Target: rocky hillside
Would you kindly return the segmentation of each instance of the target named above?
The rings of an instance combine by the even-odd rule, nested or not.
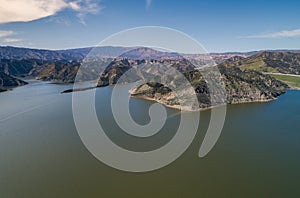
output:
[[[222,104],[227,103],[231,104],[251,102],[262,102],[276,99],[279,95],[283,94],[284,90],[288,88],[288,85],[269,76],[255,71],[243,71],[236,67],[229,67],[219,66],[220,73],[221,73],[223,82],[225,83],[226,95],[226,101],[218,101]],[[189,109],[189,107],[181,106],[174,92],[160,84],[154,83],[147,83],[145,84],[141,84],[132,89],[131,93],[133,97],[154,100],[160,103],[171,107],[178,108]],[[187,72],[184,74],[194,88],[198,98],[199,106],[191,110],[203,109],[211,107],[209,90],[205,81],[199,70]],[[179,95],[184,95],[185,89],[179,90]],[[218,76],[213,77],[212,73],[211,77],[218,81]]]
[[[47,63],[41,66],[34,67],[27,75],[32,76],[39,80],[47,81],[51,81],[57,83],[70,83],[74,82],[77,72],[80,66],[80,63],[76,62],[63,62],[60,61],[52,63]]]
[[[0,59],[0,71],[5,73],[9,75],[18,76],[28,75],[30,72],[36,68],[41,67],[46,64],[50,62],[36,59],[21,60],[9,59]]]
[[[108,66],[102,74],[98,82],[98,86],[101,87],[116,84],[120,77],[124,75],[129,69],[131,74],[127,74],[125,78],[122,83],[128,83],[137,81],[140,78],[145,78],[146,73],[140,73],[138,68],[142,66],[147,65],[148,67],[147,72],[150,73],[154,74],[162,71],[159,71],[160,67],[158,66],[162,64],[173,68],[181,72],[191,71],[195,69],[194,65],[189,62],[190,61],[184,60],[148,60],[140,60],[123,58],[119,58],[114,60],[108,65]]]
[[[158,61],[152,60],[141,60],[139,61],[127,59],[120,59],[112,62],[100,78],[98,85],[99,87],[111,85],[118,83],[128,83],[135,82],[139,79],[151,79],[151,75],[167,73],[175,80],[171,83],[175,85],[178,78],[174,74],[168,73],[170,71],[164,71],[158,66],[161,64],[170,66],[183,73],[188,80],[192,85],[196,91],[200,106],[195,109],[201,108],[200,109],[211,107],[211,103],[209,90],[205,81],[201,74],[201,70],[195,69],[189,61],[185,60],[178,61],[172,60],[162,60]],[[226,61],[226,67],[225,63],[218,66],[226,89],[227,95],[225,101],[218,101],[221,103],[228,103],[230,104],[252,102],[262,102],[276,99],[279,95],[283,94],[285,90],[289,88],[288,85],[268,75],[252,70],[246,70],[242,71],[240,68],[233,65],[228,65],[232,62],[243,60],[245,58],[234,57],[230,60]],[[145,84],[141,84],[131,90],[132,96],[156,101],[165,105],[177,108],[179,107],[179,102],[176,98],[176,95],[169,88],[157,83],[147,83]],[[212,73],[209,76],[216,81],[220,80],[218,76],[213,76],[216,74]],[[187,95],[186,90],[182,88],[180,95]],[[139,70],[140,65],[146,65],[142,71]],[[119,79],[125,74],[125,80],[119,81]],[[188,107],[183,108],[188,109]]]
[[[23,81],[8,75],[3,72],[0,72],[0,91],[6,91],[7,89],[15,87],[20,86],[27,84],[27,83]]]
[[[77,61],[68,61],[64,60],[58,61],[49,61],[33,59],[25,60],[16,60],[0,59],[0,71],[8,75],[17,76],[21,76],[21,77],[25,76],[32,77],[42,80],[47,81],[64,82],[68,83],[73,82],[77,73],[78,69],[81,63]]]

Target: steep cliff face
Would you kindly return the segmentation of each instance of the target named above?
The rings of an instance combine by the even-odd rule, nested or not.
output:
[[[279,81],[272,77],[255,71],[242,71],[238,68],[234,67],[230,68],[222,66],[219,66],[219,68],[226,91],[226,97],[224,97],[225,101],[220,100],[219,104],[226,103],[231,104],[251,102],[263,102],[276,99],[279,95],[283,94],[284,90],[288,88],[288,85]],[[154,83],[145,83],[137,86],[130,91],[133,97],[141,98],[156,101],[167,106],[179,109],[187,109],[189,107],[181,106],[176,94],[166,87],[160,84]],[[200,71],[197,70],[184,73],[185,76],[194,88],[198,98],[199,103],[199,107],[193,110],[208,108],[212,106],[211,101],[211,97],[215,97],[210,94],[208,87]],[[179,91],[179,94],[187,94],[185,88]],[[213,80],[219,81],[218,75]]]

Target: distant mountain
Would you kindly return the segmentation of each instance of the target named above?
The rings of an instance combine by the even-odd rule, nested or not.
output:
[[[83,59],[88,55],[92,58],[113,58],[120,57],[132,59],[181,59],[183,55],[185,59],[191,58],[196,59],[211,58],[218,64],[227,59],[235,56],[248,57],[261,52],[262,51],[242,52],[232,52],[220,53],[198,54],[182,54],[174,52],[165,52],[145,47],[125,47],[111,46],[91,47],[74,49],[60,50],[53,50],[37,49],[23,48],[7,46],[0,46],[0,59],[27,60],[31,59],[52,61],[55,60],[79,60]],[[272,50],[269,52],[287,52],[296,53],[300,52],[300,50]]]
[[[142,47],[138,47],[138,48],[131,49],[125,52],[121,55],[119,57],[132,59],[141,60],[145,60],[145,59],[149,60],[153,59],[152,60],[173,59],[182,59],[182,57],[179,53],[171,52],[166,52],[155,50],[151,48]]]
[[[92,49],[93,51],[92,55],[93,54],[101,54],[102,57],[112,57],[116,55],[117,54],[122,54],[125,50],[127,48],[119,47],[107,47],[85,48],[76,49],[62,50],[51,50],[35,49],[23,48],[11,47],[7,46],[9,47],[0,47],[0,59],[4,59],[25,60],[31,59],[40,60],[48,60],[46,61],[52,60],[50,61],[57,60],[79,60],[84,58],[89,54]]]
[[[254,55],[246,58],[240,57],[235,57],[231,59],[225,60],[222,64],[222,65],[229,66],[236,66],[243,70],[254,70],[262,72],[277,72],[287,74],[300,74],[300,53],[288,52],[266,51],[265,52],[261,52]]]
[[[0,47],[0,59],[12,59],[17,60],[30,59],[49,60],[56,60],[69,59],[72,57],[68,57],[60,52],[48,50],[32,49],[25,48],[9,47]]]
[[[59,50],[49,50],[37,49],[21,48],[13,47],[7,46],[9,47],[0,47],[0,59],[15,60],[30,60],[30,59],[51,61],[56,60],[79,60],[84,59],[87,55],[91,58],[113,58],[120,57],[127,58],[150,59],[166,58],[169,57],[176,56],[179,54],[172,53],[162,52],[148,48],[140,47],[131,48],[125,47],[118,47],[110,46],[82,48],[77,49]]]
[[[78,49],[74,49],[58,51],[64,54],[72,55],[78,54],[87,56],[87,54],[89,58],[125,58],[139,60],[145,60],[145,59],[149,60],[154,59],[152,60],[169,59],[182,59],[182,57],[179,53],[171,52],[165,52],[146,47],[118,47],[108,46],[104,46],[102,47],[88,48]]]
[[[119,56],[130,50],[132,48],[122,47],[106,46],[103,46],[99,47],[95,47],[83,48],[73,49],[63,50],[59,50],[56,52],[62,53],[64,56],[69,57],[73,57],[74,60],[78,60],[86,58],[87,56],[91,58],[114,58]]]

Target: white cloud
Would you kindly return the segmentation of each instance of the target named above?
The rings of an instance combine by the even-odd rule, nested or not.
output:
[[[82,24],[86,24],[85,23],[84,17],[88,14],[97,14],[101,9],[101,7],[99,5],[99,0],[98,3],[91,0],[78,0],[70,3],[74,4],[71,6],[74,10],[78,11],[78,12],[77,16]]]
[[[15,33],[13,31],[1,30],[0,31],[0,37],[4,37],[9,36]]]
[[[146,7],[147,9],[151,6],[152,0],[146,0]]]
[[[72,9],[78,11],[80,10],[80,5],[79,7],[78,3],[74,2],[70,2],[69,4]]]
[[[90,0],[1,0],[0,7],[0,23],[19,22],[26,22],[46,17],[54,15],[58,12],[64,9],[68,8],[78,12],[78,16],[82,22],[84,16],[89,13],[93,14],[97,13],[100,9],[98,4],[93,2]]]
[[[69,26],[71,24],[70,20],[67,19],[61,16],[50,16],[52,17],[47,17],[44,21],[47,23],[53,23],[62,24],[66,26]]]
[[[285,30],[277,32],[266,34],[252,35],[244,37],[246,38],[287,38],[296,37],[300,37],[300,29],[296,29],[294,30]]]
[[[22,39],[14,38],[7,38],[3,40],[5,41],[3,42],[8,43],[13,43],[17,42],[22,41]]]

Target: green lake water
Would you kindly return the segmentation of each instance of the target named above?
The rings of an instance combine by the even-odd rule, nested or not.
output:
[[[119,171],[107,166],[92,156],[82,143],[75,126],[72,114],[72,94],[59,94],[64,90],[71,87],[68,85],[58,85],[32,80],[29,85],[17,88],[11,91],[0,93],[0,198],[80,198],[141,197],[145,198],[176,197],[207,197],[211,198],[222,197],[238,198],[253,197],[281,197],[300,197],[300,191],[299,185],[300,175],[300,91],[288,91],[277,100],[266,103],[228,105],[226,121],[221,136],[212,151],[204,158],[198,158],[198,152],[205,134],[210,116],[210,111],[201,112],[200,126],[197,135],[189,149],[178,160],[163,168],[155,171],[144,173],[131,173]],[[97,88],[96,99],[96,107],[99,119],[102,123],[108,135],[114,142],[127,149],[142,151],[158,148],[168,142],[173,136],[179,121],[178,111],[168,109],[169,118],[165,126],[160,133],[148,139],[132,138],[121,131],[112,118],[109,104],[112,87]],[[133,117],[140,125],[149,123],[148,109],[152,103],[144,100],[130,99],[130,108]]]

